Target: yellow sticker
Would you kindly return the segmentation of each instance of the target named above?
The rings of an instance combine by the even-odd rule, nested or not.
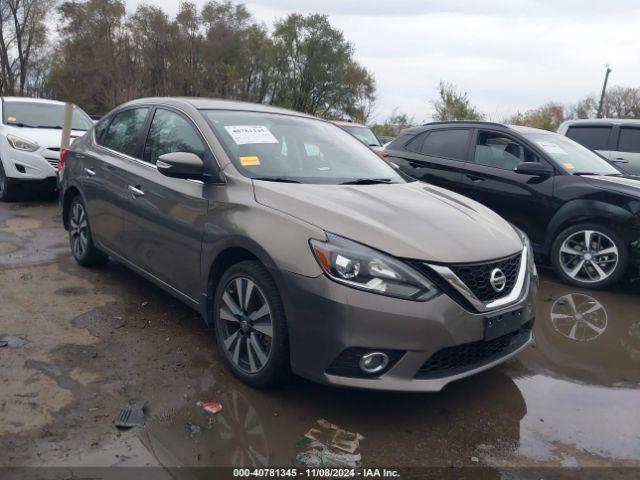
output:
[[[565,168],[570,169],[575,169],[575,166],[571,163],[565,163],[563,164]]]
[[[240,158],[240,162],[242,166],[257,166],[261,165],[261,163],[259,157],[255,156],[241,156]]]
[[[14,116],[9,116],[8,118],[7,116],[7,121],[10,122],[16,122],[17,120],[18,119]]]

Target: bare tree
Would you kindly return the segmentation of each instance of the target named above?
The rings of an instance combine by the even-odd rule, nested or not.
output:
[[[30,71],[38,51],[46,46],[47,38],[47,30],[45,21],[47,14],[55,5],[55,0],[0,0],[0,45],[2,90],[7,93],[16,93],[21,96],[25,94]]]

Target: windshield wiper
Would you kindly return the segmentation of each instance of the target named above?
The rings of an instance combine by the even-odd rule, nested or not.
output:
[[[389,184],[393,181],[389,178],[359,178],[361,179],[349,180],[351,181],[342,182],[341,185],[357,185],[378,184]]]
[[[19,122],[8,122],[7,125],[12,126],[24,128],[37,128],[37,127]]]
[[[253,180],[258,180],[275,182],[286,183],[301,183],[300,181],[284,177],[254,177]]]
[[[61,130],[64,128],[61,126],[54,126],[40,125],[35,128],[52,129],[57,129]]]

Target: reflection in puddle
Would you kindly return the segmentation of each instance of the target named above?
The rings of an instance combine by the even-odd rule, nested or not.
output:
[[[575,293],[570,293],[559,298],[552,304],[550,315],[550,319],[556,331],[562,335],[572,340],[584,342],[593,340],[601,335],[607,327],[608,319],[606,310],[600,302],[594,298],[587,295]]]

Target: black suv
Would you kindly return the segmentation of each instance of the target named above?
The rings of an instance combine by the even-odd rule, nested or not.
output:
[[[549,262],[560,277],[568,283],[583,287],[605,288],[619,281],[640,258],[640,179],[627,178],[616,168],[591,151],[566,137],[543,130],[483,122],[442,122],[407,129],[386,148],[385,156],[403,172],[414,178],[452,190],[477,200],[500,214],[529,235],[539,260]]]

